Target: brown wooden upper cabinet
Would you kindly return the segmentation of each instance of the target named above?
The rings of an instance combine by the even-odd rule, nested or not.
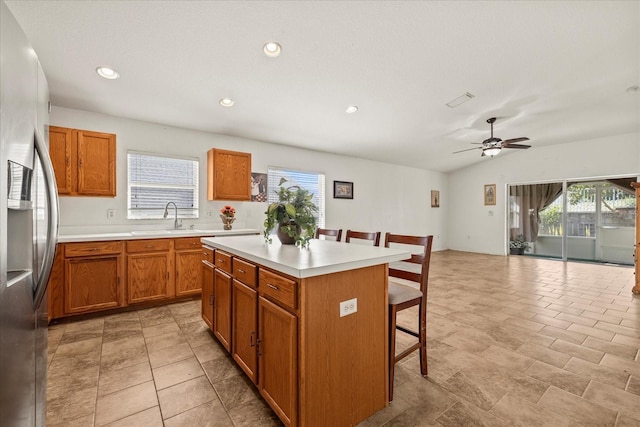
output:
[[[49,151],[52,162],[59,194],[73,196],[97,196],[116,197],[116,135],[112,134],[50,126],[49,131],[49,138],[50,144]]]
[[[208,200],[226,200],[251,201],[251,154],[214,148],[208,151],[207,160],[207,194]]]

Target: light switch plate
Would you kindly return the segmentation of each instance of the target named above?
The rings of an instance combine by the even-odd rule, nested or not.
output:
[[[357,298],[354,298],[346,301],[340,302],[340,317],[343,317],[357,312]]]

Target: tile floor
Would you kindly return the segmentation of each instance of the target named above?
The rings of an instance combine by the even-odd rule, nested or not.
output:
[[[404,360],[396,370],[394,402],[364,422],[360,426],[640,426],[640,301],[631,294],[634,278],[632,268],[519,257],[504,257],[446,251],[433,253],[428,301],[429,378],[420,377],[417,356]],[[281,424],[201,321],[197,300],[172,305],[49,326],[48,426],[268,426]],[[402,322],[415,313],[402,313]],[[407,338],[399,337],[399,350]]]

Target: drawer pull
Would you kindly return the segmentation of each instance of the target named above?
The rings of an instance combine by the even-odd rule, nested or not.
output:
[[[278,286],[268,283],[267,286],[272,289],[277,290],[279,290]]]
[[[145,248],[153,248],[153,245],[145,245]]]
[[[220,263],[224,263],[224,260],[222,259],[218,259],[219,264]]]
[[[98,248],[92,248],[88,250],[92,251],[97,251],[100,249]]]
[[[243,270],[238,268],[237,271],[238,272],[242,274],[244,274],[247,272]]]

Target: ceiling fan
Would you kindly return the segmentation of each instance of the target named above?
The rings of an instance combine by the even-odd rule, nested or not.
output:
[[[486,120],[491,125],[491,137],[480,143],[471,143],[481,145],[481,146],[458,151],[457,151],[452,154],[478,149],[482,150],[481,156],[488,156],[492,157],[500,153],[502,148],[527,149],[531,147],[530,145],[518,144],[520,142],[529,140],[529,138],[525,137],[516,138],[505,140],[493,136],[493,125],[497,118],[493,117]]]

